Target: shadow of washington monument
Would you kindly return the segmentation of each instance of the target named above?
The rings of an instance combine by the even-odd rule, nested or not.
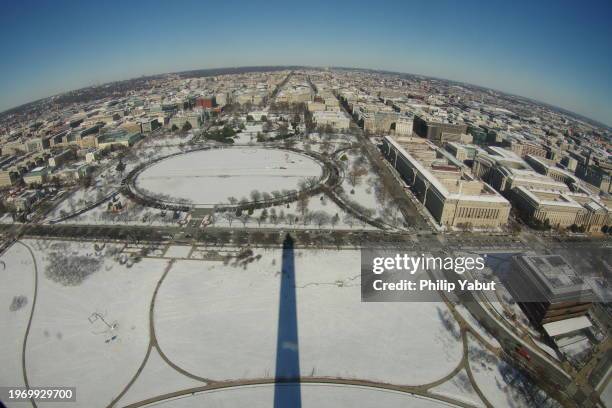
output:
[[[274,401],[274,408],[301,408],[300,368],[299,361],[299,348],[295,280],[294,247],[294,241],[288,233],[283,243],[282,263],[280,289],[278,323]]]

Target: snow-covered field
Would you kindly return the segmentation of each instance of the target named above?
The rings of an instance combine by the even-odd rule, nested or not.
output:
[[[226,148],[193,152],[165,159],[142,172],[137,179],[137,187],[143,191],[170,196],[172,200],[185,200],[198,205],[212,205],[228,202],[228,197],[234,197],[239,200],[244,197],[251,201],[249,195],[252,190],[267,192],[297,189],[300,180],[310,177],[321,177],[321,165],[307,156],[281,150],[244,147]]]
[[[528,378],[485,348],[469,334],[469,363],[475,379],[480,389],[489,402],[495,407],[507,407],[511,408],[528,407],[559,407],[557,402],[549,398]]]
[[[38,270],[38,286],[35,311],[26,351],[26,369],[31,386],[74,386],[78,389],[76,407],[104,407],[120,394],[138,371],[151,344],[149,314],[151,309],[158,347],[172,363],[189,374],[213,381],[275,378],[280,308],[288,307],[280,297],[283,249],[256,249],[240,258],[236,257],[245,249],[225,248],[223,255],[199,246],[197,259],[174,261],[159,288],[153,308],[149,309],[155,289],[172,257],[184,258],[191,247],[172,245],[162,258],[131,259],[133,249],[119,245],[37,240],[25,240],[25,244],[33,250]],[[295,300],[298,343],[292,346],[299,354],[300,375],[368,380],[401,385],[427,384],[448,375],[462,360],[462,344],[457,323],[444,319],[450,314],[444,303],[361,303],[359,251],[349,250],[295,250]],[[28,318],[34,299],[34,264],[27,248],[18,242],[0,258],[0,328],[3,340],[0,356],[0,384],[22,385],[21,350]],[[435,407],[441,403],[404,394],[357,387],[302,384],[303,406],[394,406]],[[516,372],[470,338],[470,365],[480,389],[494,406],[528,406],[524,391],[516,388]],[[206,384],[185,375],[170,366],[153,346],[143,370],[119,402],[123,405],[167,393]],[[261,386],[202,393],[158,404],[172,408],[197,405],[224,406],[270,406],[273,386]],[[447,382],[432,389],[432,393],[480,405],[463,371]],[[83,280],[73,278],[69,285],[58,282],[68,272],[84,272]]]
[[[27,245],[33,248],[38,266],[38,293],[35,312],[29,337],[26,358],[26,368],[31,386],[75,386],[77,390],[77,402],[70,405],[75,407],[92,407],[107,405],[128,382],[142,361],[148,342],[148,309],[154,287],[162,272],[166,261],[147,259],[131,266],[121,264],[109,255],[103,255],[107,248],[98,255],[91,244],[65,243],[46,241],[26,241]],[[46,277],[46,269],[52,253],[101,259],[102,263],[98,271],[87,276],[79,285],[65,286]],[[25,272],[22,279],[15,282],[29,283],[32,273],[27,269],[12,269],[10,273]],[[21,343],[23,332],[19,335],[10,332],[11,342]],[[13,384],[2,374],[0,384]],[[9,356],[3,356],[1,366],[6,367],[5,361],[10,362]],[[10,355],[13,359],[21,355],[13,350]],[[2,310],[2,317],[6,317],[6,312]]]
[[[22,345],[34,298],[34,265],[30,254],[24,246],[18,244],[10,247],[0,259],[0,336],[1,340],[0,355],[0,385],[24,386],[21,361]]]
[[[449,373],[461,360],[462,348],[460,339],[446,329],[440,318],[439,309],[446,309],[443,303],[362,303],[360,291],[360,257],[358,251],[295,251],[295,264],[300,366],[302,375],[336,376],[415,385],[433,381]],[[199,376],[216,380],[274,376],[278,319],[281,250],[258,250],[254,253],[262,257],[243,268],[220,262],[176,261],[159,291],[155,314],[156,331],[160,346],[167,356],[183,368]]]
[[[430,390],[434,394],[448,397],[471,404],[478,407],[485,407],[485,404],[481,400],[471,383],[465,370],[461,370],[448,381]]]
[[[126,394],[119,400],[119,406],[123,406],[162,394],[184,389],[202,386],[206,384],[205,383],[192,379],[177,372],[167,364],[163,360],[155,348],[153,349],[142,372]]]

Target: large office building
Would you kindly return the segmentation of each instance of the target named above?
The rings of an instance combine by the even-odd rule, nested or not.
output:
[[[340,111],[315,111],[313,114],[313,121],[319,126],[325,126],[329,125],[335,130],[345,130],[349,129],[350,125],[350,119],[344,112]]]
[[[552,322],[575,318],[586,314],[595,298],[594,292],[577,273],[575,269],[560,255],[518,255],[513,258],[513,268],[507,277],[506,285],[514,298],[532,322],[538,325],[542,325]]]
[[[557,166],[555,162],[541,157],[531,155],[527,155],[524,160],[536,171],[541,174],[548,176],[554,180],[560,182],[562,182],[568,185],[577,184],[578,180],[576,176],[565,170]]]
[[[473,178],[464,166],[447,152],[438,148],[429,141],[419,138],[399,138],[395,140],[387,135],[383,140],[383,153],[418,199],[440,225],[446,227],[497,228],[507,223],[510,210],[510,203],[487,184]]]
[[[401,114],[393,111],[366,111],[361,113],[362,118],[363,120],[364,130],[371,133],[377,133],[386,134],[396,130],[398,121],[403,118]]]
[[[521,158],[514,152],[498,147],[484,147],[484,154],[481,150],[475,157],[472,171],[475,176],[485,181],[491,185],[498,191],[504,193],[508,193],[516,187],[523,186],[528,188],[569,192],[569,187],[563,182],[557,181],[546,175],[537,173]]]
[[[560,228],[567,228],[573,225],[582,229],[586,232],[599,232],[603,226],[612,224],[612,211],[599,199],[589,194],[577,192],[566,192],[546,190],[530,189],[520,186],[513,190],[513,202],[524,219],[529,220],[537,220],[542,223],[548,223],[551,227]]]
[[[460,141],[460,135],[466,134],[468,125],[460,123],[452,123],[443,121],[440,119],[419,115],[414,117],[414,132],[419,136],[427,139],[439,145],[441,145],[447,141],[456,142]]]

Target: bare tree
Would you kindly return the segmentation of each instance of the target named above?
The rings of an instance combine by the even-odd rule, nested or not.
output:
[[[262,196],[260,192],[256,189],[251,191],[250,195],[253,201],[258,201],[260,200]]]
[[[349,225],[350,228],[352,228],[355,222],[355,220],[353,216],[351,214],[347,213],[343,218],[343,223],[347,225]]]
[[[353,187],[357,185],[360,181],[361,177],[367,174],[367,169],[364,169],[366,168],[355,165],[354,165],[348,173],[348,176],[349,182]]]
[[[332,226],[333,227],[334,227],[339,223],[340,219],[340,218],[337,212],[331,219],[330,222]]]
[[[306,183],[309,188],[315,188],[318,183],[318,178],[314,176],[313,176],[306,178]]]
[[[313,214],[309,212],[305,212],[302,216],[302,219],[303,225],[309,225],[313,218]]]
[[[316,211],[312,215],[314,223],[320,228],[324,225],[330,222],[330,217],[326,212],[320,211]]]
[[[232,196],[227,198],[228,202],[232,205],[234,205],[238,203],[238,199],[235,197]]]
[[[278,215],[278,222],[282,224],[283,223],[286,221],[286,216],[284,211],[282,210],[281,209]]]
[[[270,210],[270,213],[269,218],[271,222],[275,225],[278,223],[278,218],[275,207]]]
[[[259,216],[257,220],[258,222],[258,226],[262,226],[260,225],[267,220],[268,216],[268,214],[267,209],[263,209]]]
[[[240,215],[239,219],[242,223],[244,228],[246,225],[249,221],[251,217],[248,213],[242,213],[244,214]]]
[[[232,211],[228,211],[223,214],[223,218],[224,218],[228,221],[230,228],[232,224],[232,223],[236,216],[235,215]]]
[[[308,210],[309,201],[309,197],[305,194],[301,194],[297,202],[297,208],[298,212],[302,215],[302,218]]]

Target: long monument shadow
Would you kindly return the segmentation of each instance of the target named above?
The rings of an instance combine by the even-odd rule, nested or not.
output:
[[[274,402],[274,408],[301,408],[301,402],[299,348],[295,280],[294,245],[294,241],[288,233],[283,243],[280,295],[279,302],[278,326],[275,379]]]

